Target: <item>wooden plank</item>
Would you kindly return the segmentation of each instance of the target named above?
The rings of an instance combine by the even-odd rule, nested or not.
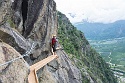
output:
[[[34,70],[35,77],[36,79],[36,83],[39,83],[38,79],[37,74],[36,72],[38,71]]]
[[[35,70],[31,71],[30,72],[30,73],[28,77],[28,82],[31,83],[38,83],[36,76]]]
[[[35,70],[37,71],[38,70],[45,65],[54,59],[58,57],[57,55],[52,55],[42,60],[31,66],[30,65],[30,70],[36,69]]]
[[[38,70],[45,65],[54,59],[58,58],[58,56],[56,55],[52,55],[38,62],[31,66],[30,67],[30,73],[28,77],[28,79],[29,83],[39,83],[38,80],[38,78],[36,72]]]

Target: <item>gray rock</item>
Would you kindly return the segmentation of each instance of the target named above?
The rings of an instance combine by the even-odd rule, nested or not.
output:
[[[11,63],[10,63],[0,66],[0,79],[1,83],[27,83],[27,79],[29,71],[29,67],[28,66],[24,60],[25,59],[20,59],[15,61]],[[0,43],[0,56],[1,54],[0,59],[0,65],[11,60],[20,56],[21,56],[16,50],[7,44],[4,43]]]
[[[2,35],[0,35],[0,39],[12,46],[19,52],[18,55],[15,55],[10,58],[7,58],[7,61],[15,57],[20,56],[19,53],[23,54],[26,51],[30,48],[32,42],[34,42],[37,44],[33,51],[32,52],[32,58],[28,57],[25,57],[25,60],[31,65],[47,57],[48,56],[52,55],[51,51],[50,42],[51,39],[54,34],[57,34],[57,18],[56,3],[52,0],[36,0],[38,1],[32,0],[2,0],[2,3],[0,0],[0,15],[1,13],[0,20],[0,30]],[[60,57],[59,58],[49,63],[38,71],[37,72],[39,79],[40,83],[82,83],[81,80],[81,74],[78,68],[74,65],[65,52],[58,50],[56,54]],[[6,65],[2,67],[0,67],[2,72],[1,71],[0,78],[1,82],[6,83],[27,83],[28,72],[28,68],[25,64],[26,62],[22,59],[19,60],[14,62],[8,65]],[[7,56],[0,56],[1,57],[0,62],[5,62],[3,58]],[[8,31],[10,30],[5,31],[5,27],[8,27],[12,30]],[[14,31],[16,35],[15,36],[10,33]]]
[[[44,73],[43,71],[40,77],[39,76],[40,82],[40,83],[44,83],[42,82],[46,80],[49,81],[51,81],[51,83],[82,83],[81,73],[80,71],[73,63],[68,57],[66,53],[63,51],[58,50],[57,53],[57,54],[59,57],[58,59],[51,61],[53,62],[48,63],[48,64],[45,68],[47,69],[45,70],[44,68]],[[42,77],[47,77],[48,75],[47,76],[46,72],[51,73],[52,77],[50,75],[50,78],[44,78]],[[57,81],[52,81],[50,80],[54,79]]]

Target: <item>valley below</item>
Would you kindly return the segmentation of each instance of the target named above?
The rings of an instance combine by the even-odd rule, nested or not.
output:
[[[102,57],[110,66],[115,75],[119,80],[119,83],[125,83],[125,37],[120,37],[122,38],[118,38],[103,40],[94,40],[88,39],[92,47],[96,49],[96,50]]]

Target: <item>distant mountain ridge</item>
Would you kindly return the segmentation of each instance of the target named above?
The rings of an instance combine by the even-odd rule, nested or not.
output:
[[[73,25],[76,27],[77,27],[77,29],[82,31],[83,33],[84,31],[85,36],[90,39],[98,39],[96,40],[110,39],[114,38],[125,37],[125,20],[121,20],[119,21],[115,21],[117,22],[107,24],[99,23],[90,23],[86,21],[85,21],[82,23],[77,23]]]

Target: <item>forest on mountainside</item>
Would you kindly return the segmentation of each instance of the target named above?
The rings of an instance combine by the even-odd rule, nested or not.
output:
[[[62,45],[64,49],[68,54],[71,59],[74,63],[80,70],[82,73],[82,82],[85,83],[92,83],[90,82],[99,83],[117,83],[117,79],[116,78],[113,74],[113,73],[110,69],[108,64],[106,64],[106,63],[94,49],[90,46],[88,41],[86,39],[83,33],[82,32],[77,30],[76,27],[73,26],[65,15],[60,12],[58,12],[58,37],[59,41]]]

